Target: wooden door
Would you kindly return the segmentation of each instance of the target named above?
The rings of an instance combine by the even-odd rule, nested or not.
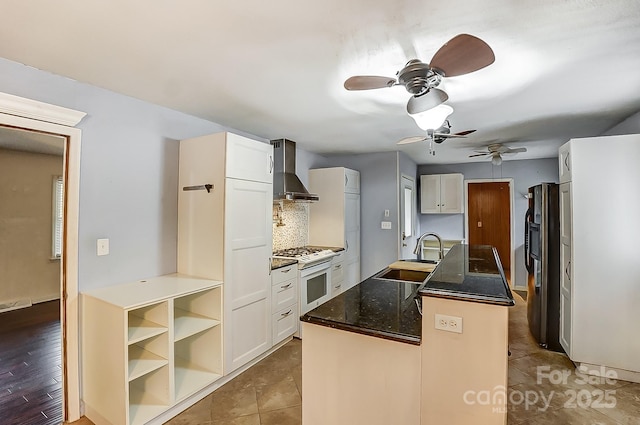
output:
[[[491,245],[497,249],[506,277],[510,278],[511,236],[510,188],[508,182],[495,182],[473,183],[469,182],[468,187],[468,213],[469,245]]]

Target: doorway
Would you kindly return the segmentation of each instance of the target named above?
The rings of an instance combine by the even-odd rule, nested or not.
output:
[[[413,178],[403,174],[401,175],[400,190],[399,215],[399,234],[400,240],[399,259],[405,259],[414,258],[413,250],[416,242],[416,219],[415,215],[417,210],[416,203],[415,182]]]
[[[466,216],[466,232],[469,245],[490,245],[496,248],[506,277],[511,287],[515,284],[514,280],[513,259],[514,252],[513,247],[513,179],[501,179],[488,181],[476,180],[470,180],[466,182],[466,197],[467,201]]]
[[[62,235],[60,266],[60,343],[62,355],[61,367],[62,393],[62,418],[66,423],[80,419],[79,331],[78,280],[78,222],[81,131],[75,127],[87,113],[19,97],[0,92],[0,126],[62,137],[64,141],[63,166],[62,178],[64,190],[63,200]]]
[[[5,393],[0,409],[0,415],[11,423],[28,423],[36,421],[62,421],[61,347],[60,320],[62,225],[63,190],[62,181],[64,145],[66,141],[65,137],[0,126],[0,247],[0,269],[4,271],[0,290],[0,316],[1,320],[0,357],[15,359],[3,367],[7,379],[2,379],[1,391]]]

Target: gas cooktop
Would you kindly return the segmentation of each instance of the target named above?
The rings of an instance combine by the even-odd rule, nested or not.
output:
[[[337,255],[334,251],[317,247],[303,246],[305,247],[298,247],[279,250],[273,252],[273,257],[275,258],[296,259],[301,267],[329,260],[333,256]]]

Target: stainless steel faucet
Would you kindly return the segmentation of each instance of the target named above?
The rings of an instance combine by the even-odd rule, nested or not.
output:
[[[425,238],[429,236],[433,236],[438,240],[439,244],[439,260],[443,260],[444,254],[443,241],[439,235],[435,233],[424,233],[419,237],[415,248],[413,253],[417,255],[420,260],[422,259],[422,254],[423,248],[422,243]]]

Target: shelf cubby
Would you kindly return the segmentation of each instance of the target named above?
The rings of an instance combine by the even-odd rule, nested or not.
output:
[[[168,304],[166,301],[132,310],[128,311],[128,343],[132,344],[168,331]]]
[[[128,379],[131,381],[162,367],[168,364],[169,353],[168,332],[164,333],[155,337],[144,340],[136,344],[130,344],[128,347]]]
[[[168,365],[133,380],[129,384],[129,424],[134,425],[143,424],[157,416],[168,408],[170,404],[169,369]]]
[[[221,288],[215,288],[210,290],[187,295],[174,299],[174,341],[179,341],[203,331],[220,325],[221,317]]]
[[[174,347],[174,370],[175,396],[176,400],[181,400],[197,391],[206,385],[222,376],[222,357],[220,347],[222,335],[220,325],[175,342]]]

